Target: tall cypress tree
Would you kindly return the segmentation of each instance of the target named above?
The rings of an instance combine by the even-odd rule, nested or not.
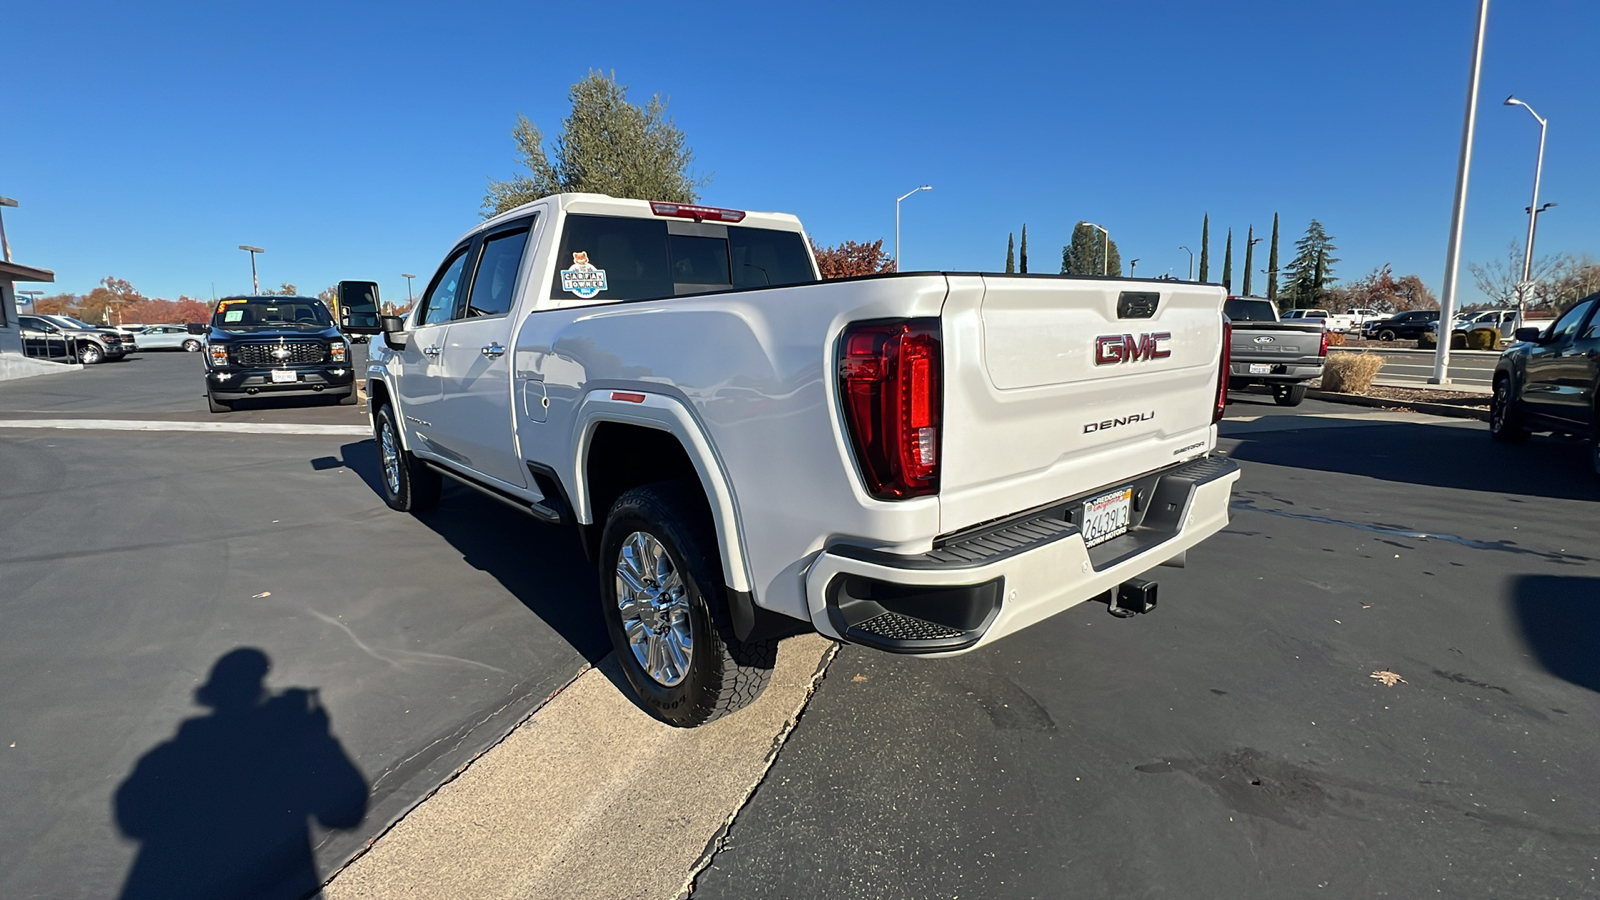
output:
[[[1209,282],[1209,217],[1207,213],[1203,220],[1199,269],[1199,282]]]
[[[1253,244],[1253,223],[1247,232],[1247,243],[1244,264],[1242,283],[1242,296],[1251,296],[1252,278]]]
[[[1022,230],[1019,259],[1019,274],[1025,274],[1028,272],[1028,261],[1027,238],[1026,224],[1024,223]]]
[[[1014,233],[1008,233],[1008,244],[1005,262],[1005,273],[1010,274],[1015,273],[1014,238]]]
[[[1223,266],[1222,283],[1226,290],[1231,294],[1232,290],[1231,285],[1231,271],[1232,249],[1231,226],[1227,232],[1225,255]]]
[[[1277,292],[1278,247],[1279,229],[1279,214],[1275,212],[1273,222],[1268,265],[1267,298],[1276,302]]]

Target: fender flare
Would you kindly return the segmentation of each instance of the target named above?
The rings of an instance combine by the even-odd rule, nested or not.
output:
[[[374,419],[376,412],[373,403],[373,393],[371,389],[374,383],[382,385],[386,401],[400,418],[396,423],[396,431],[403,450],[410,451],[408,434],[404,422],[404,414],[400,407],[400,401],[383,371],[369,368],[366,373],[369,419]]]
[[[665,431],[676,437],[697,472],[712,513],[725,584],[730,592],[750,596],[753,591],[735,494],[713,445],[689,407],[676,396],[631,388],[626,393],[644,400],[616,400],[611,389],[590,390],[577,407],[572,430],[573,437],[569,457],[574,475],[569,488],[575,521],[588,525],[596,523],[588,488],[588,456],[595,430],[603,423],[629,424]]]

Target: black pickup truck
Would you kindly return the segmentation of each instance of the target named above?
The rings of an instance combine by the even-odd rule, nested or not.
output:
[[[1279,320],[1275,303],[1267,299],[1251,297],[1227,297],[1223,310],[1231,323],[1229,389],[1241,389],[1257,383],[1269,386],[1276,403],[1281,406],[1298,406],[1304,399],[1309,381],[1321,376],[1326,362],[1328,342],[1324,319],[1310,319],[1287,322]]]
[[[233,401],[246,398],[320,395],[337,397],[340,404],[354,404],[355,379],[349,342],[335,325],[325,305],[316,298],[293,296],[240,296],[219,300],[209,325],[190,326],[192,332],[205,335],[206,394],[211,413],[231,411]]]
[[[1547,329],[1521,328],[1514,333],[1515,343],[1504,351],[1495,369],[1490,417],[1490,434],[1497,441],[1518,443],[1534,431],[1544,431],[1593,439],[1592,460],[1596,475],[1600,477],[1600,292],[1575,304]]]

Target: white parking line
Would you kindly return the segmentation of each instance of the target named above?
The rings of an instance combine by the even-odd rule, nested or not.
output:
[[[9,420],[0,419],[0,428],[166,432],[198,432],[244,434],[329,435],[352,436],[370,436],[372,432],[368,427],[352,425],[286,424],[276,423],[156,421],[106,419],[43,419]]]

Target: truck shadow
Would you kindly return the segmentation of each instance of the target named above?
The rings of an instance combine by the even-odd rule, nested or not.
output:
[[[1463,427],[1417,423],[1396,423],[1250,433],[1231,436],[1240,442],[1231,455],[1238,460],[1356,475],[1404,484],[1432,486],[1489,493],[1600,501],[1600,486],[1592,472],[1587,443],[1539,435],[1520,446],[1497,444],[1488,437],[1487,426]]]
[[[556,632],[592,665],[612,651],[600,612],[595,568],[586,558],[575,529],[548,525],[448,479],[438,508],[414,516],[458,551],[466,563],[494,577],[508,592]],[[384,497],[380,465],[373,439],[342,445],[340,461],[329,458],[310,461],[314,469],[342,465],[357,474],[378,497]]]
[[[1519,576],[1513,583],[1509,603],[1519,625],[1524,640],[1536,659],[1548,672],[1575,685],[1600,693],[1600,577],[1537,575]]]

